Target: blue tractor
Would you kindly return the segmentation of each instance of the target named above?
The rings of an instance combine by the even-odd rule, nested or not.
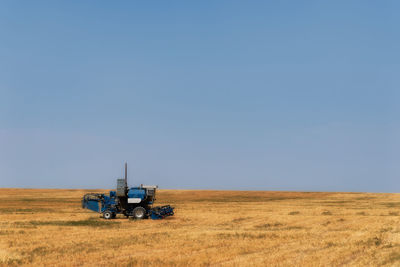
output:
[[[114,219],[118,213],[135,219],[143,219],[147,218],[156,219],[162,219],[168,216],[174,215],[174,208],[169,205],[164,206],[152,207],[155,200],[156,190],[159,186],[148,186],[142,185],[138,187],[134,187],[128,188],[127,183],[127,165],[125,162],[125,179],[117,179],[117,191],[109,191],[109,195],[93,193],[85,194],[82,200],[82,207],[93,211],[101,213],[104,219]]]

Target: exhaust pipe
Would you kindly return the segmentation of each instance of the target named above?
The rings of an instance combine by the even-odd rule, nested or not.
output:
[[[127,182],[127,162],[125,162],[125,183],[126,189],[128,187]]]

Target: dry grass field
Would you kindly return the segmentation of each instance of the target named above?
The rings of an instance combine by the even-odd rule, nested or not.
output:
[[[400,194],[328,193],[275,192],[159,190],[157,205],[172,203],[176,208],[175,216],[162,220],[148,220],[136,221],[119,218],[109,221],[100,218],[98,214],[80,208],[80,198],[87,190],[46,190],[0,189],[0,265],[59,266],[157,266],[161,265],[184,266],[254,266],[319,266],[334,265],[375,266],[379,265],[400,266]],[[90,190],[90,192],[104,192],[104,190]]]

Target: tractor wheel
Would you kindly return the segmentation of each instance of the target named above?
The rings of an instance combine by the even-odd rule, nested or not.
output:
[[[142,207],[136,207],[133,211],[133,215],[134,219],[144,219],[146,216],[146,210]]]
[[[105,211],[103,214],[103,218],[106,219],[111,219],[112,217],[112,212],[110,211]]]

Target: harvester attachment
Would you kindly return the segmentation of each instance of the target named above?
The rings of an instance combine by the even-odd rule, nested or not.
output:
[[[96,212],[101,212],[101,206],[104,199],[104,194],[88,193],[89,194],[85,194],[82,200],[82,208],[83,208],[89,209]]]
[[[149,210],[149,214],[150,218],[155,220],[158,219],[162,219],[166,217],[174,215],[174,208],[169,205],[167,205],[163,206],[155,207]]]

